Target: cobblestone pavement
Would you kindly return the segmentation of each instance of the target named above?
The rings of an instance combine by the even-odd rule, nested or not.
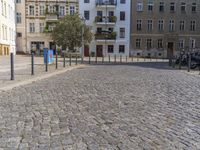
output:
[[[144,65],[128,65],[99,65],[86,67],[75,70],[38,82],[14,89],[8,92],[0,93],[0,149],[7,150],[29,150],[47,150],[45,149],[60,150],[66,149],[73,150],[165,150],[200,150],[200,78],[186,73],[175,70],[171,70],[164,66],[162,70],[159,65]]]

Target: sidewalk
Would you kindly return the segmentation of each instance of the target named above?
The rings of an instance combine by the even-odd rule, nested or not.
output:
[[[45,71],[45,66],[43,61],[43,57],[35,57],[34,60],[35,65],[34,66],[34,75],[31,75],[31,58],[30,56],[26,56],[16,55],[15,58],[14,70],[15,74],[15,80],[13,81],[10,80],[11,77],[10,72],[10,57],[8,56],[4,57],[0,57],[0,91],[6,91],[11,89],[22,85],[31,83],[35,81],[44,79],[57,74],[63,73],[69,70],[71,70],[78,67],[83,66],[83,65],[78,64],[77,66],[73,61],[72,66],[69,66],[69,61],[67,57],[66,60],[66,66],[64,69],[63,64],[63,58],[58,58],[58,69],[55,68],[55,64],[49,65],[48,66],[48,72]]]

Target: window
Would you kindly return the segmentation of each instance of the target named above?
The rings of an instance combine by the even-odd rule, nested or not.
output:
[[[90,15],[89,11],[84,11],[84,17],[87,21],[88,20],[90,19]]]
[[[126,0],[120,0],[121,5],[122,4],[125,4],[126,2]]]
[[[40,23],[40,33],[43,33],[44,31],[44,23]]]
[[[172,31],[170,32],[174,31],[174,20],[170,20],[169,23],[169,31]]]
[[[196,46],[195,47],[196,41],[195,39],[190,39],[190,48],[195,48]]]
[[[43,16],[45,15],[45,6],[41,5],[40,6],[40,15]]]
[[[70,15],[73,15],[75,12],[75,6],[70,6]]]
[[[164,21],[163,20],[159,20],[158,23],[158,29],[159,31],[163,31],[164,29]]]
[[[114,46],[112,45],[108,45],[108,53],[113,53],[114,51]]]
[[[152,39],[147,39],[147,49],[148,49],[152,48]]]
[[[121,21],[125,21],[125,11],[120,11],[120,19]]]
[[[84,3],[90,3],[90,0],[84,0]]]
[[[141,39],[136,39],[136,48],[139,49],[141,48]]]
[[[147,21],[148,31],[152,31],[153,29],[153,21],[151,20],[149,20]]]
[[[35,31],[35,24],[34,23],[30,23],[29,26],[29,31],[30,33],[34,33]]]
[[[17,23],[21,23],[21,13],[18,13],[17,11],[16,16],[16,21]]]
[[[125,53],[125,46],[123,45],[119,45],[119,53]]]
[[[138,32],[140,30],[142,30],[142,20],[138,20],[136,21],[137,23],[137,28]]]
[[[170,12],[174,12],[175,10],[175,4],[176,3],[172,2],[170,4]]]
[[[60,6],[59,11],[59,16],[64,16],[65,14],[65,6]]]
[[[49,12],[51,13],[55,13],[56,11],[56,6],[50,5],[49,8]]]
[[[125,28],[120,28],[120,38],[125,38]]]
[[[21,3],[21,0],[16,0],[16,3]]]
[[[153,0],[148,0],[148,11],[153,11]]]
[[[17,32],[17,37],[22,37],[22,33]]]
[[[186,3],[183,3],[182,1],[181,6],[181,12],[186,12]]]
[[[159,9],[160,12],[164,12],[164,2],[160,2]]]
[[[162,39],[158,39],[158,48],[163,48],[163,40]]]
[[[195,13],[196,11],[197,4],[196,3],[192,3],[192,13]]]
[[[190,29],[191,31],[195,31],[196,27],[196,21],[191,21],[190,25]]]
[[[32,6],[29,6],[29,15],[34,15],[34,6],[30,5]]]
[[[185,21],[181,20],[180,23],[180,31],[184,31],[185,29]]]
[[[179,49],[183,49],[184,48],[184,44],[185,42],[182,38],[180,41],[179,39],[179,43],[178,46],[179,44]]]
[[[143,11],[143,3],[141,2],[137,2],[137,10],[138,12]]]

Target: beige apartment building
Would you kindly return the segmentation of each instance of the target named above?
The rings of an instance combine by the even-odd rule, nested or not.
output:
[[[67,14],[72,14],[78,12],[79,8],[79,5],[78,0],[16,0],[16,7],[17,39],[17,52],[30,53],[31,49],[38,53],[40,53],[44,48],[55,49],[56,47],[51,38],[50,34],[55,26],[55,24],[58,20],[59,19],[63,17]]]
[[[132,55],[149,56],[167,57],[175,55],[181,51],[195,50],[200,48],[200,1],[198,0],[132,0],[131,22],[130,49]]]

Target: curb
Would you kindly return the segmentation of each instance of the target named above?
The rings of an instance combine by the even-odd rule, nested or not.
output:
[[[0,92],[4,92],[14,89],[14,88],[22,86],[33,83],[33,82],[40,81],[40,80],[49,78],[53,76],[61,74],[66,72],[69,71],[83,67],[86,67],[86,65],[78,65],[80,66],[75,66],[62,70],[55,72],[51,72],[53,73],[43,75],[30,79],[28,79],[24,81],[20,81],[17,83],[16,83],[3,87],[0,88]]]

